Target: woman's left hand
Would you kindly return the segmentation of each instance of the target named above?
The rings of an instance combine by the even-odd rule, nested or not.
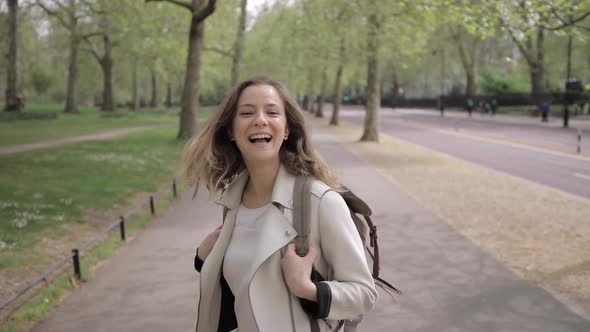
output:
[[[290,243],[287,247],[285,254],[282,259],[282,269],[288,288],[295,296],[313,301],[317,301],[317,286],[312,282],[310,277],[314,260],[317,253],[316,248],[310,247],[306,256],[302,257],[298,256],[295,251],[295,243]]]

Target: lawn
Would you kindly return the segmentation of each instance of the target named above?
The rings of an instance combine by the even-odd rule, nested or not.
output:
[[[35,278],[73,249],[83,244],[128,210],[130,203],[145,202],[147,194],[156,191],[164,185],[169,186],[179,167],[183,143],[175,139],[177,131],[176,124],[177,115],[154,115],[144,116],[157,123],[159,118],[171,118],[170,126],[148,130],[112,140],[81,143],[74,145],[0,156],[0,300],[5,300],[15,291],[23,287],[28,280]],[[96,111],[88,110],[82,118],[72,118],[68,120],[95,129],[102,128],[97,125],[92,125],[88,119],[100,119]],[[52,133],[74,134],[67,128],[70,124],[62,119],[61,126],[54,125]],[[131,115],[128,119],[108,119],[117,125],[133,123]],[[201,129],[211,109],[200,116]],[[18,125],[30,124],[36,120],[24,120]]]
[[[84,135],[122,128],[150,125],[161,125],[174,127],[178,125],[178,109],[171,110],[143,111],[133,112],[126,109],[120,109],[113,113],[105,113],[93,107],[80,107],[80,114],[69,114],[63,113],[63,106],[59,104],[39,103],[29,103],[27,107],[27,112],[36,113],[43,113],[54,112],[59,115],[56,119],[23,120],[13,121],[0,121],[0,146],[8,146],[32,143],[73,136]],[[212,110],[210,106],[201,109],[200,118],[207,118]]]

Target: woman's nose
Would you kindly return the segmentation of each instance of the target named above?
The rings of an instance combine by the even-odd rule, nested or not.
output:
[[[268,123],[265,115],[264,112],[256,112],[254,123],[256,125],[265,125]]]

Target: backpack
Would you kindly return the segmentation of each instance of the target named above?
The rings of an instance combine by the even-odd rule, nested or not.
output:
[[[388,282],[379,277],[379,248],[377,240],[377,228],[372,221],[370,217],[372,213],[371,209],[366,203],[353,193],[348,188],[344,187],[345,191],[341,195],[344,199],[350,211],[351,216],[365,248],[365,255],[371,258],[372,264],[367,260],[374,280],[376,285],[381,288],[393,297],[390,291],[401,294],[400,290],[393,286]],[[293,226],[298,234],[295,239],[296,249],[296,253],[300,256],[305,256],[309,249],[308,239],[310,232],[308,221],[312,212],[310,207],[311,203],[311,185],[315,179],[302,176],[298,176],[295,181],[293,200]],[[325,280],[314,268],[311,276],[313,281],[320,281]],[[363,319],[361,318],[352,322],[355,326]]]

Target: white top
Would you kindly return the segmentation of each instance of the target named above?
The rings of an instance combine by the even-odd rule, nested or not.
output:
[[[269,204],[259,208],[250,209],[241,204],[238,210],[236,220],[230,241],[226,250],[223,263],[223,275],[236,299],[243,296],[247,296],[248,285],[250,280],[245,280],[244,273],[250,269],[253,264],[252,259],[253,257],[252,252],[257,252],[256,248],[261,244],[260,231],[259,233],[260,226],[258,222],[263,213],[271,206]],[[236,301],[234,305],[238,305],[242,301]],[[240,326],[239,317],[236,317]]]

